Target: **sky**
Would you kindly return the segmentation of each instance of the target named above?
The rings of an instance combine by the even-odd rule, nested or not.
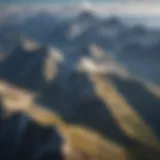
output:
[[[160,16],[160,0],[0,0],[0,7],[4,7],[9,6],[13,9],[15,6],[16,8],[20,6],[20,9],[23,5],[25,7],[29,5],[30,7],[34,6],[35,3],[36,7],[47,7],[48,11],[50,6],[50,10],[57,10],[65,6],[65,7],[65,11],[66,11],[66,9],[70,10],[77,10],[77,8],[88,7],[97,12],[105,13],[107,12],[111,13],[115,13],[119,14],[120,13],[127,14],[131,14],[136,15],[134,14],[140,15],[138,14],[149,15],[156,15]],[[114,3],[107,3],[109,2],[116,2]],[[74,9],[72,8],[70,8],[70,7],[74,7]],[[126,2],[130,2],[131,3],[126,3]],[[159,3],[154,3],[157,2]],[[59,5],[54,5],[57,4]]]
[[[0,1],[0,3],[61,3],[76,2],[77,1],[77,2],[81,0],[1,0]],[[113,1],[111,0],[88,0],[91,2],[102,1],[102,2]]]
[[[43,3],[41,4],[46,3],[44,4],[49,3],[56,3],[60,4],[62,3],[77,2],[85,1],[89,2],[88,1],[92,3],[110,2],[119,1],[125,2],[128,1],[133,1],[131,2],[136,1],[141,1],[146,2],[148,1],[153,2],[151,1],[156,2],[154,1],[158,2],[159,1],[160,3],[160,0],[0,0],[0,3],[15,4],[13,3],[19,4],[34,3]]]

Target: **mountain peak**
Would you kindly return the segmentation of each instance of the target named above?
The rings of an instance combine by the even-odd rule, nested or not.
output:
[[[22,48],[25,50],[31,52],[29,51],[34,51],[40,48],[40,44],[39,44],[36,42],[32,40],[28,39],[25,39],[21,41]]]
[[[94,59],[103,57],[104,55],[103,49],[99,46],[96,44],[88,44],[84,46],[83,46],[80,51],[82,55],[89,57],[95,58]]]
[[[88,21],[88,24],[90,22],[94,22],[96,20],[96,16],[93,11],[88,10],[84,10],[80,12],[77,18],[79,20],[84,21]]]
[[[112,17],[108,18],[102,22],[102,24],[108,27],[119,27],[117,28],[121,27],[119,28],[123,27],[123,22],[117,17]]]

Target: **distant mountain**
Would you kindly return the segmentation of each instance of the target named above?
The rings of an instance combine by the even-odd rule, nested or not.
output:
[[[57,24],[58,19],[55,16],[48,12],[42,11],[28,18],[27,19],[24,23],[22,27],[23,33],[29,37],[30,37],[37,40],[44,42],[48,39],[48,37],[51,33],[54,28],[55,24]]]
[[[49,40],[53,41],[53,44],[59,44],[57,45],[64,44],[62,45],[71,44],[69,43],[76,41],[74,40],[86,31],[86,30],[97,23],[98,23],[99,20],[98,19],[92,12],[84,11],[80,13],[79,14],[79,15],[72,19],[65,21],[63,21],[57,24],[54,29],[51,35],[50,36],[51,39]]]
[[[135,73],[136,73],[146,78],[151,81],[155,82],[155,83],[159,84],[160,80],[159,72],[160,73],[158,68],[160,67],[159,64],[160,57],[159,54],[159,41],[157,42],[146,46],[138,42],[129,42],[120,49],[119,48],[119,53],[117,54],[117,58],[128,68]]]
[[[15,25],[8,25],[10,26],[5,25],[1,27],[0,30],[0,40],[1,52],[8,52],[12,51],[12,49],[16,46],[20,39],[21,31],[20,32],[19,26]]]
[[[85,22],[91,24],[93,23],[93,25],[96,21],[97,23],[98,17],[93,13],[95,12],[93,12],[89,10],[90,11],[86,10],[82,10],[78,15],[75,20],[75,21],[80,22]]]
[[[114,17],[112,17],[108,19],[102,19],[104,20],[99,19],[99,20],[97,19],[96,23],[87,28],[87,30],[78,36],[77,37],[74,42],[74,44],[79,45],[79,44],[83,44],[83,45],[87,43],[95,43],[109,50],[114,47],[116,40],[119,34],[125,30],[125,27],[121,21]]]
[[[144,26],[139,25],[135,26],[134,26],[125,30],[119,34],[117,40],[118,40],[117,43],[122,45],[122,46],[128,43],[136,43],[134,42],[147,46],[152,44],[155,43],[160,40],[160,32],[157,30],[148,29]]]

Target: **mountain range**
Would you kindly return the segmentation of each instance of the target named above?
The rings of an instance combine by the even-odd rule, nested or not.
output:
[[[27,160],[38,159],[60,159],[60,147],[64,142],[73,144],[73,149],[78,147],[88,154],[94,155],[97,159],[105,159],[109,155],[116,160],[158,160],[160,157],[159,143],[160,135],[160,128],[158,124],[160,111],[160,90],[159,85],[160,81],[159,66],[159,57],[160,30],[146,28],[145,26],[130,26],[124,23],[121,19],[114,17],[103,19],[91,12],[83,11],[76,16],[63,19],[49,13],[42,12],[14,24],[8,20],[0,28],[0,34],[5,35],[0,38],[0,44],[2,47],[2,58],[0,64],[0,88],[1,110],[0,125],[1,129],[0,138],[0,157],[9,160],[10,158]],[[95,145],[103,148],[97,149],[97,156],[92,148]],[[86,137],[86,144],[83,142]],[[110,155],[110,147],[112,151]]]

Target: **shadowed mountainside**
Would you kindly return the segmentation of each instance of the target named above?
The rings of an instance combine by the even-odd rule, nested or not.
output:
[[[43,88],[47,85],[48,81],[52,80],[58,69],[59,64],[62,59],[61,53],[53,48],[47,48],[46,46],[42,46],[32,41],[28,40],[24,40],[1,62],[0,67],[0,76],[2,80],[9,81],[9,82],[28,89],[37,91],[42,89]]]

